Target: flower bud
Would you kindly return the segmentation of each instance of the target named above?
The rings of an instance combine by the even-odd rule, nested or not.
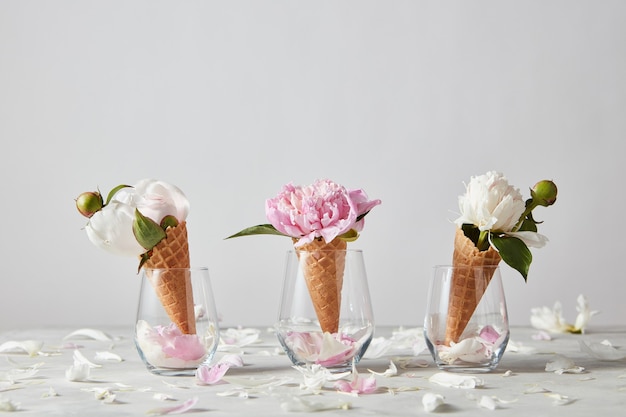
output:
[[[556,184],[552,181],[548,180],[543,180],[535,184],[535,185],[531,190],[531,196],[534,202],[538,205],[546,207],[552,205],[556,202],[557,196],[557,188]]]
[[[85,217],[90,218],[97,212],[101,210],[104,205],[102,197],[99,192],[85,192],[80,194],[76,200],[76,206],[79,212]]]

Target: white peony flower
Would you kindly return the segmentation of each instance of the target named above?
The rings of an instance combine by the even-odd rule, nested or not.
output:
[[[572,331],[572,326],[565,322],[562,313],[562,307],[560,301],[556,301],[552,309],[546,306],[534,308],[531,309],[531,316],[530,318],[531,324],[534,328],[552,333],[566,333]]]
[[[88,236],[93,244],[115,254],[136,257],[144,253],[146,249],[139,244],[133,232],[133,224],[136,209],[140,211],[142,215],[147,217],[159,224],[164,217],[173,216],[180,222],[185,220],[189,211],[189,203],[186,197],[179,188],[166,182],[150,179],[145,179],[138,182],[135,186],[122,188],[117,191],[109,203],[91,216],[85,228]]]
[[[184,221],[187,217],[189,210],[189,204],[188,200],[182,191],[177,187],[166,182],[152,179],[145,179],[140,181],[131,188],[125,188],[116,193],[115,200],[125,203],[138,209],[142,214],[158,223],[166,216],[170,215],[175,217],[180,222]]]
[[[577,309],[578,313],[574,325],[567,323],[564,319],[562,313],[562,309],[560,301],[556,301],[553,308],[543,307],[532,308],[530,320],[532,326],[538,329],[554,333],[584,333],[589,321],[592,316],[596,315],[599,311],[590,310],[586,297],[582,294],[577,297]]]
[[[459,228],[464,224],[473,224],[481,231],[493,230],[494,231],[507,232],[512,230],[525,210],[525,202],[519,190],[511,186],[504,175],[498,172],[490,171],[483,175],[472,177],[466,188],[466,194],[459,197],[459,207],[462,215],[455,222]]]
[[[85,228],[88,237],[93,244],[114,254],[137,257],[146,251],[137,241],[133,232],[132,226],[135,215],[135,207],[113,200],[99,211],[92,216]]]

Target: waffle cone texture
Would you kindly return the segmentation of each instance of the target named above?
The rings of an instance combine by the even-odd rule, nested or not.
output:
[[[172,322],[185,334],[195,334],[196,330],[195,325],[194,304],[191,283],[189,249],[186,222],[181,222],[177,227],[168,227],[166,231],[166,237],[153,248],[150,257],[145,263],[146,272],[164,308]],[[148,269],[173,269],[169,271],[162,271],[157,277]]]
[[[453,263],[453,271],[446,326],[445,344],[449,346],[451,342],[458,343],[493,275],[494,270],[501,260],[499,253],[491,247],[484,251],[479,251],[471,240],[467,238],[461,229],[457,228],[454,242]],[[482,266],[488,268],[481,270]]]
[[[323,332],[333,333],[338,333],[341,303],[341,295],[345,265],[345,251],[347,247],[346,241],[336,238],[327,244],[323,239],[313,241],[296,248],[307,286],[319,322]]]

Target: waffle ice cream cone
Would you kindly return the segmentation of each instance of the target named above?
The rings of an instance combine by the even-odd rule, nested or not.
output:
[[[327,244],[324,240],[315,240],[296,248],[302,266],[305,279],[315,310],[323,332],[334,334],[338,332],[344,271],[345,265],[345,251],[347,247],[346,241],[336,238]]]
[[[194,306],[189,268],[190,264],[186,224],[183,220],[177,227],[168,227],[166,231],[166,237],[153,248],[149,259],[145,262],[144,267],[163,306],[173,323],[185,334],[196,334],[195,323]],[[173,269],[169,271],[163,271],[157,276],[148,269]]]
[[[501,259],[499,253],[491,247],[484,251],[479,251],[471,240],[465,236],[461,229],[457,228],[454,244],[453,261],[452,289],[450,294],[446,327],[445,345],[449,345],[452,342],[458,343],[493,275],[494,268],[486,268],[483,273],[476,268],[485,267],[496,267]]]

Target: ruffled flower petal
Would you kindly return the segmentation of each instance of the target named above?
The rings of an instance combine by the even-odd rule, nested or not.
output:
[[[425,393],[422,398],[422,404],[426,412],[434,412],[438,408],[444,404],[444,399],[443,395],[439,394],[431,393]]]
[[[177,414],[181,414],[186,412],[190,410],[195,406],[198,401],[198,397],[194,397],[187,400],[181,404],[176,406],[171,407],[159,408],[150,410],[145,413],[151,415],[162,415]]]
[[[220,382],[230,367],[229,363],[219,363],[213,366],[201,365],[196,371],[196,380],[199,385],[212,385]]]
[[[484,381],[477,377],[469,375],[451,374],[452,373],[439,372],[430,377],[429,380],[432,383],[446,387],[465,389],[472,389],[480,387],[484,385]]]

